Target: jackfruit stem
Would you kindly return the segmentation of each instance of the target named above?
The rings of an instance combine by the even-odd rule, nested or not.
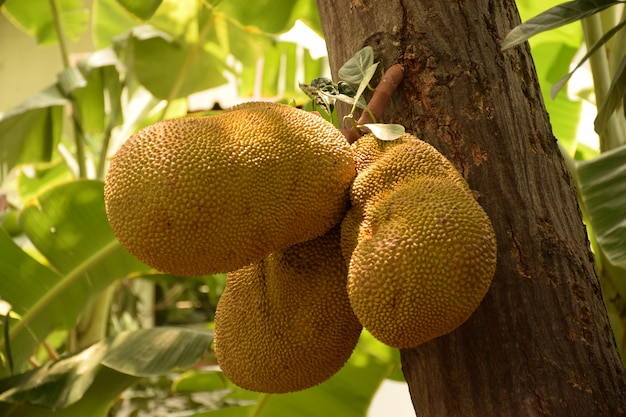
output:
[[[380,121],[385,110],[397,88],[404,78],[404,68],[402,64],[397,63],[388,68],[383,75],[373,94],[368,106],[369,111],[363,111],[356,125],[362,125],[375,122]],[[366,132],[366,128],[357,129],[355,126],[351,128],[341,130],[349,143],[353,143]]]

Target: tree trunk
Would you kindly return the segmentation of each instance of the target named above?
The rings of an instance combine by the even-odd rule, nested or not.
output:
[[[413,349],[402,350],[402,365],[418,417],[551,416],[626,416],[626,375],[614,341],[573,186],[553,136],[527,45],[503,52],[499,49],[503,38],[520,20],[513,0],[462,0],[454,2],[426,0],[317,0],[334,78],[341,65],[363,46],[372,46],[384,69],[399,61],[405,68],[405,79],[385,113],[385,121],[403,124],[412,133],[437,147],[462,172],[495,226],[498,242],[498,268],[490,291],[471,319],[454,332]]]

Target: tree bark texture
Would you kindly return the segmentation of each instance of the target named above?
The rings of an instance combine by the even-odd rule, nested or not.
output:
[[[413,349],[402,350],[402,363],[416,413],[420,417],[549,416],[612,417],[626,415],[626,376],[612,334],[571,178],[563,162],[546,113],[527,44],[504,52],[499,49],[503,38],[520,21],[514,0],[469,0],[447,1],[423,0],[317,0],[329,52],[330,64],[336,82],[338,69],[359,49],[370,44],[384,69],[399,61],[405,68],[405,78],[385,113],[385,122],[402,124],[412,133],[435,146],[451,160],[468,181],[493,223],[498,239],[498,268],[490,291],[470,320],[451,333]]]

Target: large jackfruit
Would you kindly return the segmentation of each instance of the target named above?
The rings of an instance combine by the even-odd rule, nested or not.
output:
[[[214,340],[216,357],[223,372],[233,383],[250,390],[268,393],[285,393],[304,389],[323,382],[339,370],[350,356],[358,340],[362,327],[351,309],[346,290],[347,268],[341,255],[339,225],[321,237],[272,253],[262,261],[228,274],[226,288],[219,301],[216,312]]]
[[[352,188],[351,197],[354,205],[344,220],[342,227],[342,250],[349,264],[348,293],[353,310],[365,328],[381,341],[391,346],[402,348],[413,347],[450,332],[467,320],[483,299],[490,285],[496,266],[496,251],[495,234],[488,216],[475,200],[466,182],[448,161],[431,146],[408,134],[400,140],[382,145],[372,136],[363,137],[355,144],[358,174]]]
[[[273,103],[254,103],[238,107],[216,116],[169,120],[148,126],[130,138],[113,158],[105,184],[106,209],[112,229],[123,246],[145,263],[159,270],[180,275],[198,275],[231,271],[260,260],[272,251],[319,236],[338,223],[344,214],[348,203],[348,188],[356,173],[350,147],[338,129],[321,118],[290,106]]]

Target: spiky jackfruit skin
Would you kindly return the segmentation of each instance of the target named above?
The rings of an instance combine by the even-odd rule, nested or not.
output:
[[[392,141],[381,141],[371,134],[364,136],[353,144],[356,168],[359,174],[352,186],[351,193],[352,204],[362,207],[370,203],[373,198],[382,192],[391,190],[395,187],[411,179],[423,176],[448,178],[457,185],[463,187],[468,187],[466,181],[450,162],[431,145],[418,139],[410,134],[406,133],[399,139]]]
[[[216,357],[225,376],[234,383],[246,389],[266,393],[282,393],[302,390],[323,382],[337,372],[349,358],[358,340],[362,327],[351,309],[346,290],[347,268],[341,255],[339,225],[321,237],[272,253],[262,261],[228,274],[226,288],[221,297],[216,310],[214,340]]]
[[[148,126],[129,139],[112,159],[105,185],[105,203],[110,224],[121,244],[142,261],[161,271],[181,275],[199,275],[231,271],[260,260],[272,251],[319,236],[339,222],[344,214],[348,203],[348,187],[356,175],[350,147],[338,129],[321,118],[293,107],[274,103],[254,103],[214,116],[169,120]]]
[[[358,163],[360,157],[357,144],[357,165],[360,169],[352,189],[353,206],[342,224],[342,249],[345,257],[349,255],[349,270],[348,291],[352,308],[364,327],[381,341],[393,347],[404,348],[414,347],[450,332],[467,320],[483,299],[491,283],[496,268],[496,247],[495,234],[488,216],[474,198],[466,182],[448,161],[432,147],[420,144],[418,139],[406,134],[399,143],[386,145],[387,151],[380,152],[372,159],[367,153],[363,159],[371,159],[365,164]],[[377,147],[367,142],[359,145],[368,152]],[[390,150],[395,156],[390,159]]]

